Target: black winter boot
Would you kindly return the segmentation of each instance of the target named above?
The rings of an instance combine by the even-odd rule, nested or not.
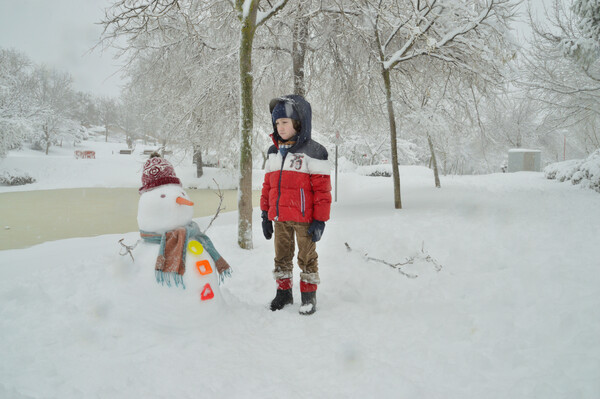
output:
[[[284,307],[289,304],[293,304],[292,288],[283,290],[278,289],[275,297],[272,301],[270,307],[272,311],[280,310]]]
[[[301,292],[301,296],[302,304],[299,311],[300,315],[310,315],[316,312],[316,290],[311,292]]]

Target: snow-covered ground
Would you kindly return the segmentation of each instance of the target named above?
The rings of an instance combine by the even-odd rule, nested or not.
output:
[[[600,198],[597,192],[547,180],[542,173],[522,173],[476,176],[442,177],[442,189],[434,189],[432,173],[423,167],[405,167],[401,169],[403,210],[393,210],[391,179],[348,173],[339,174],[339,197],[318,247],[322,282],[318,291],[318,311],[310,317],[299,316],[299,275],[295,275],[295,304],[275,313],[266,308],[276,289],[272,279],[273,243],[262,238],[258,208],[254,215],[254,251],[238,249],[236,212],[221,214],[207,233],[234,269],[233,277],[220,288],[225,301],[220,307],[178,306],[177,296],[194,294],[155,285],[152,264],[143,265],[119,254],[118,238],[132,244],[140,237],[137,232],[49,242],[26,249],[0,251],[0,398],[365,398],[600,398],[600,244]],[[56,163],[21,156],[19,169],[43,162],[58,173],[54,177],[38,174],[35,189],[81,184],[83,163],[90,186],[139,186],[141,161],[121,166],[119,175],[114,175],[115,154],[94,160],[56,159]],[[363,255],[396,264],[414,255],[415,263],[400,267],[402,271],[419,276],[411,279],[385,264],[367,260]],[[175,169],[185,183],[189,165],[182,161]],[[13,153],[0,166],[17,163]],[[202,218],[195,220],[204,228],[211,218]],[[355,250],[348,253],[345,242]]]
[[[36,180],[36,183],[18,186],[6,186],[0,185],[0,193],[5,192],[56,189],[57,188],[104,187],[141,187],[141,170],[148,156],[143,154],[144,149],[156,149],[156,146],[146,146],[138,145],[132,155],[119,154],[119,150],[127,148],[123,143],[110,142],[106,143],[103,138],[97,137],[98,141],[86,141],[80,146],[76,148],[68,147],[51,147],[48,157],[41,153],[27,148],[20,151],[13,151],[4,159],[0,159],[0,176],[4,173],[9,173],[13,175],[26,174]],[[216,188],[213,179],[218,177],[220,189],[237,189],[237,175],[233,170],[210,168],[205,168],[202,178],[195,178],[195,167],[192,163],[191,157],[184,154],[169,155],[169,160],[176,166],[178,176],[188,187],[207,188]],[[75,159],[75,150],[91,150],[95,152],[95,159]],[[257,171],[255,188],[260,188],[261,171]]]

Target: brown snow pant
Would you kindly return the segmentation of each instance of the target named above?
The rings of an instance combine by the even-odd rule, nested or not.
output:
[[[308,233],[309,223],[302,223],[289,221],[281,222],[275,221],[274,226],[275,263],[274,278],[277,280],[292,278],[293,274],[293,259],[295,251],[294,234],[298,245],[298,264],[302,272],[300,275],[302,281],[312,284],[319,284],[320,282],[318,271],[318,255],[316,251],[316,244]]]

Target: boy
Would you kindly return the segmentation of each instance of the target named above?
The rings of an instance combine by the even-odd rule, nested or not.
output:
[[[273,221],[275,221],[275,260],[274,277],[277,283],[276,295],[271,304],[271,310],[276,311],[293,302],[292,287],[294,246],[294,234],[298,245],[298,264],[301,269],[300,286],[302,304],[299,314],[308,315],[316,312],[316,294],[317,286],[320,282],[318,271],[318,255],[316,251],[316,242],[320,240],[330,213],[331,197],[330,168],[326,149],[311,138],[311,106],[302,96],[290,95],[271,100],[270,107],[274,132],[270,135],[274,143],[269,149],[260,204],[262,212],[262,227],[265,238],[270,239],[273,234]]]

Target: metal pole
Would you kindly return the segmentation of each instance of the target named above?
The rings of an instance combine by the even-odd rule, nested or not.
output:
[[[335,202],[337,202],[337,196],[338,178],[338,146],[336,143],[335,150]]]

